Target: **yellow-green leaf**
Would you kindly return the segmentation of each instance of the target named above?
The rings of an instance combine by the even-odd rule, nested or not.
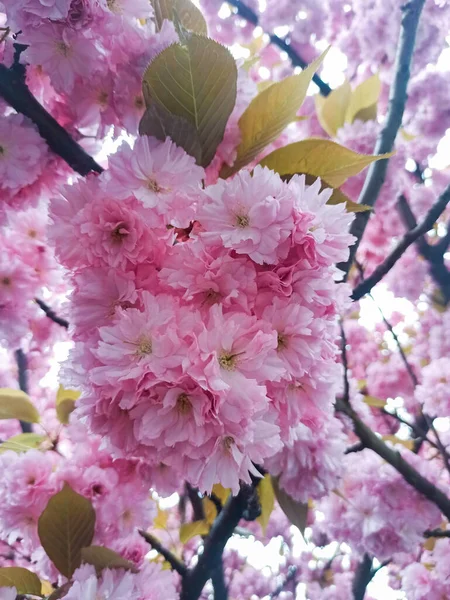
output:
[[[308,508],[308,503],[302,503],[295,500],[280,487],[278,482],[278,478],[272,477],[273,490],[279,505],[291,523],[297,527],[303,536],[307,524]]]
[[[168,516],[168,512],[161,509],[159,505],[158,506],[158,510],[157,515],[153,521],[153,527],[157,529],[161,529],[165,530],[167,527]]]
[[[36,423],[39,421],[39,414],[36,408],[31,401],[28,395],[22,391],[9,388],[0,388],[0,419],[18,419],[25,422]]]
[[[49,501],[38,521],[38,533],[40,541],[46,553],[60,573],[69,578],[81,563],[81,549],[90,545],[93,539],[95,524],[95,512],[90,501],[77,493],[66,483],[61,491],[54,495]]]
[[[184,29],[203,35],[207,35],[207,27],[206,22],[200,10],[189,0],[150,0],[154,11],[154,18],[158,32],[161,28],[164,20],[174,21],[177,19]]]
[[[409,439],[408,440],[404,440],[394,435],[386,435],[382,436],[382,440],[385,441],[390,441],[391,443],[404,445],[403,446],[408,449],[413,451],[414,447],[414,441]]]
[[[0,587],[15,587],[18,593],[20,594],[41,595],[41,583],[37,575],[25,568],[19,567],[5,567],[0,569]]]
[[[353,91],[345,118],[348,123],[352,123],[357,119],[365,121],[370,120],[375,120],[377,115],[377,105],[381,91],[382,85],[378,74],[375,74],[357,86],[354,91]]]
[[[54,589],[52,585],[49,581],[45,580],[41,580],[41,594],[45,596],[50,595],[52,592],[53,594]]]
[[[75,408],[75,403],[80,395],[79,391],[69,389],[65,389],[64,386],[60,385],[57,393],[56,402],[56,411],[59,421],[63,424],[68,424],[70,415]]]
[[[31,449],[37,449],[41,447],[42,443],[49,439],[47,436],[41,435],[34,433],[21,433],[8,439],[0,445],[0,453],[10,450],[19,453],[26,452]]]
[[[266,535],[266,531],[269,520],[274,507],[275,499],[274,491],[270,475],[266,474],[260,481],[257,488],[258,495],[261,507],[261,513],[257,520],[260,524],[264,535]]]
[[[134,564],[124,558],[119,554],[109,548],[101,546],[88,546],[81,549],[81,561],[92,565],[96,568],[97,572],[101,572],[103,569],[120,568],[136,573],[139,571]]]
[[[365,403],[369,406],[376,408],[384,408],[386,405],[386,400],[380,399],[369,395],[365,395],[363,399]]]
[[[373,209],[369,206],[364,204],[360,204],[354,201],[349,198],[339,189],[333,189],[333,193],[327,202],[327,204],[334,205],[338,204],[345,203],[347,212],[352,212],[356,213],[361,212],[365,212]]]
[[[319,121],[323,128],[330,137],[334,137],[338,131],[344,124],[352,93],[351,86],[346,79],[343,84],[332,91],[329,95],[325,97],[318,94],[315,97],[316,111]]]
[[[224,505],[230,494],[230,489],[228,488],[224,488],[221,484],[217,483],[219,484],[214,484],[212,491],[220,500],[222,504],[223,505]]]
[[[256,158],[264,148],[278,137],[289,123],[293,121],[306,96],[307,90],[314,74],[324,59],[326,51],[320,57],[299,74],[290,76],[279,82],[273,84],[259,93],[251,102],[240,118],[239,125],[241,136],[241,141],[237,149],[237,158],[232,167],[224,166],[220,176],[225,178],[233,174]]]
[[[143,81],[143,90],[147,108],[155,101],[170,113],[184,118],[194,124],[202,149],[201,165],[205,166],[210,163],[223,136],[228,119],[235,105],[237,74],[235,60],[227,49],[211,39],[195,34],[187,34],[181,43],[173,44],[161,52],[150,64],[145,71]]]
[[[370,155],[359,154],[332,141],[318,138],[310,138],[302,141],[287,145],[272,152],[260,162],[261,166],[266,166],[282,175],[301,173],[310,174],[325,180],[330,187],[339,188],[349,177],[356,175],[373,162],[377,160],[389,158],[393,153],[374,156]]]
[[[188,541],[195,536],[200,535],[204,535],[208,534],[210,527],[209,523],[205,520],[201,520],[190,523],[185,523],[181,525],[179,533],[180,542],[184,544]]]
[[[213,523],[217,515],[217,509],[213,501],[205,495],[202,500],[205,517],[206,522],[210,525]]]

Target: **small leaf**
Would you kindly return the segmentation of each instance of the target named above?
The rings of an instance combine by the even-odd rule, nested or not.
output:
[[[335,137],[337,132],[344,124],[352,93],[351,87],[347,79],[342,85],[332,91],[329,95],[325,97],[318,94],[315,97],[316,110],[319,122],[323,128],[330,137]]]
[[[184,29],[203,35],[207,36],[207,24],[200,10],[189,0],[150,0],[154,11],[154,18],[158,32],[161,28],[164,20],[175,21],[175,17]]]
[[[200,535],[204,535],[208,534],[210,527],[209,523],[205,520],[201,520],[190,523],[186,523],[181,525],[179,533],[180,542],[184,544],[188,541],[195,536]]]
[[[307,90],[314,74],[324,59],[326,51],[302,72],[288,77],[281,81],[273,84],[259,93],[251,102],[240,118],[239,125],[241,136],[241,141],[237,149],[237,158],[232,167],[224,166],[220,174],[224,178],[230,176],[255,159],[266,146],[278,138],[287,125],[293,121],[306,96]]]
[[[389,158],[393,153],[374,156],[370,155],[359,154],[332,141],[318,138],[310,138],[303,141],[287,145],[274,151],[264,158],[260,163],[282,175],[292,175],[296,173],[306,173],[324,179],[328,185],[334,188],[338,188],[350,177],[356,175],[371,163],[377,160]]]
[[[380,399],[369,395],[365,395],[363,399],[365,403],[369,406],[376,408],[384,408],[386,405],[386,400]]]
[[[41,580],[41,594],[45,596],[52,594],[54,591],[54,589],[52,585],[49,581],[45,580]]]
[[[60,573],[69,578],[81,563],[81,549],[90,545],[93,539],[95,524],[95,512],[90,501],[77,493],[65,482],[63,489],[51,498],[38,520],[38,534],[42,545],[48,556]]]
[[[57,394],[56,401],[56,411],[59,421],[63,424],[68,424],[71,412],[75,409],[75,401],[80,397],[80,392],[76,390],[66,389],[60,384]]]
[[[0,446],[0,453],[10,450],[19,453],[26,452],[31,449],[39,449],[43,442],[49,439],[47,436],[41,435],[34,433],[22,433],[17,435],[13,436],[4,442]]]
[[[39,422],[39,414],[36,408],[31,401],[28,395],[20,390],[17,390],[9,388],[0,388],[0,419],[18,419],[22,421],[33,423]]]
[[[413,450],[415,445],[413,440],[407,439],[409,440],[404,440],[394,435],[386,435],[382,436],[382,440],[385,441],[389,441],[394,444],[400,444],[404,446],[406,448],[410,450]]]
[[[161,509],[158,503],[158,510],[157,515],[153,521],[153,527],[157,529],[161,529],[165,530],[167,527],[168,516],[168,512]]]
[[[297,527],[303,536],[307,525],[308,507],[308,503],[303,503],[296,501],[280,487],[279,488],[278,478],[272,477],[272,482],[274,493],[279,505],[291,523]]]
[[[377,115],[377,105],[381,91],[381,81],[377,73],[357,86],[352,94],[345,119],[348,123],[352,123],[357,119],[364,121],[375,120]]]
[[[184,118],[195,126],[202,149],[201,165],[206,166],[211,162],[218,146],[222,140],[228,119],[235,105],[237,85],[237,70],[235,60],[227,49],[211,39],[195,34],[188,34],[182,44],[173,44],[161,52],[148,66],[143,76],[143,92],[147,107],[156,102],[171,114]]]
[[[230,489],[228,488],[224,488],[221,484],[217,483],[219,484],[214,484],[212,491],[220,500],[222,504],[223,505],[224,505],[230,494]]]
[[[202,500],[205,517],[206,522],[211,526],[217,516],[217,509],[213,501],[211,499],[206,496],[204,496]]]
[[[41,595],[41,582],[36,574],[25,568],[19,567],[5,567],[0,569],[0,587],[15,587],[18,593],[20,594]]]
[[[81,560],[83,563],[87,563],[94,566],[99,574],[103,569],[120,568],[136,573],[139,571],[134,564],[124,558],[119,554],[108,548],[101,546],[89,546],[81,549]]]
[[[146,110],[139,124],[139,134],[152,136],[162,141],[168,137],[178,146],[184,149],[187,154],[194,157],[197,163],[200,164],[202,160],[202,148],[199,136],[196,128],[193,123],[182,117],[170,113],[162,106],[156,103],[152,103]]]
[[[270,475],[266,474],[263,479],[261,479],[257,487],[258,495],[261,507],[261,513],[257,520],[260,523],[264,537],[266,534],[267,527],[275,502],[275,498],[274,491]]]

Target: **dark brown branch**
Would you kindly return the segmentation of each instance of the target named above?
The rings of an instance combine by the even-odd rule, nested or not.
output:
[[[305,69],[308,65],[290,43],[274,34],[268,34],[271,43],[287,54],[293,66]],[[236,14],[237,14],[255,26],[255,27],[259,25],[259,19],[257,14],[249,7],[239,0],[227,0],[228,4],[229,4],[236,8]],[[314,74],[313,79],[314,82],[319,88],[321,95],[328,96],[332,91],[329,85],[322,80],[318,74]]]
[[[52,151],[59,156],[75,171],[84,176],[92,172],[102,173],[103,169],[95,161],[45,109],[34,97],[25,83],[23,75],[23,68],[19,69],[14,66],[9,69],[4,65],[0,63],[0,96],[13,108],[18,112],[29,118],[37,127],[41,136],[45,140]]]
[[[19,386],[20,390],[27,394],[28,394],[28,367],[27,358],[25,354],[21,348],[15,351],[15,356],[18,369],[18,376]],[[20,421],[20,425],[23,433],[32,433],[32,424],[28,422],[24,421]]]
[[[447,530],[435,529],[433,530],[428,530],[423,533],[424,537],[429,538],[443,538],[450,537],[450,530]]]
[[[294,565],[294,566],[289,567],[288,572],[284,580],[280,584],[270,595],[271,600],[278,597],[286,588],[290,581],[294,580],[296,576],[298,571],[298,567]]]
[[[400,33],[394,70],[394,79],[390,89],[389,100],[389,110],[383,128],[378,136],[374,151],[376,155],[392,152],[397,134],[401,126],[404,110],[407,99],[407,87],[410,76],[410,67],[413,54],[418,24],[420,16],[425,0],[410,0],[401,9],[403,13],[401,23]],[[358,202],[372,208],[375,204],[385,180],[388,163],[388,159],[383,159],[373,163],[369,168]],[[350,249],[350,255],[348,261],[339,265],[344,272],[344,280],[348,277],[349,272],[370,216],[370,211],[357,213],[350,232],[356,237],[356,242]]]
[[[450,201],[450,187],[449,185],[428,212],[426,216],[420,224],[415,226],[407,232],[399,243],[384,261],[375,269],[373,273],[359,284],[352,293],[352,300],[358,300],[371,291],[371,290],[392,268],[408,248],[431,229],[439,217],[444,211]],[[448,245],[446,241],[445,250]]]
[[[439,489],[412,467],[402,456],[399,452],[391,448],[366,425],[365,425],[350,405],[341,399],[338,399],[336,403],[336,409],[345,414],[353,421],[354,431],[365,447],[372,450],[398,471],[410,485],[425,497],[439,507],[443,514],[450,520],[450,499]]]
[[[254,486],[246,485],[242,485],[239,493],[235,496],[230,496],[222,510],[214,522],[208,535],[205,539],[203,552],[198,558],[198,563],[193,569],[189,571],[183,579],[180,600],[198,600],[201,594],[205,584],[219,564],[226,544],[240,520],[247,507],[249,498],[251,498]]]
[[[151,545],[153,549],[157,551],[172,567],[176,571],[183,577],[185,577],[188,571],[186,566],[171,552],[162,546],[162,545],[154,536],[147,532],[143,530],[139,530],[139,534]]]
[[[368,554],[364,554],[364,555],[355,572],[355,575],[352,586],[352,591],[354,600],[363,600],[365,595],[367,586],[370,582],[374,574],[372,567],[372,558]]]
[[[211,576],[211,581],[213,586],[214,596],[214,600],[228,600],[228,590],[225,582],[223,564],[222,557],[217,567],[212,571]]]
[[[347,455],[347,454],[359,452],[365,449],[365,445],[360,442],[357,443],[345,449],[344,454]]]
[[[66,320],[58,316],[45,302],[38,298],[34,298],[36,303],[44,312],[47,317],[54,322],[59,325],[67,329],[69,326],[69,322]]]

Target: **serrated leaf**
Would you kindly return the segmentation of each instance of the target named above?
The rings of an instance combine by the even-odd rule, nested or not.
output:
[[[369,395],[365,395],[363,398],[364,402],[369,406],[376,408],[384,408],[386,405],[386,400],[380,399]]]
[[[280,487],[278,481],[279,477],[272,477],[272,482],[274,493],[280,507],[290,522],[298,528],[303,536],[307,525],[308,509],[308,503],[302,503],[295,500]]]
[[[56,410],[57,416],[59,420],[62,424],[68,424],[70,415],[75,408],[75,401],[80,397],[80,392],[76,390],[67,389],[60,385],[57,393],[56,402]]]
[[[36,574],[25,568],[19,567],[5,567],[0,569],[0,587],[15,587],[18,593],[20,594],[41,595],[41,582]]]
[[[91,545],[95,527],[95,512],[90,501],[77,493],[65,482],[63,489],[52,497],[38,520],[38,534],[42,545],[48,556],[60,573],[69,578],[81,563],[81,549]]]
[[[257,520],[260,523],[264,537],[266,534],[267,527],[275,502],[275,496],[270,474],[266,474],[263,479],[260,480],[257,487],[257,491],[261,507],[261,513]]]
[[[87,563],[94,566],[99,574],[103,569],[120,568],[136,573],[139,571],[134,564],[121,556],[121,555],[106,547],[100,546],[89,546],[81,549],[81,560],[83,563]]]
[[[192,538],[198,535],[204,535],[208,534],[210,527],[209,523],[205,520],[199,520],[191,523],[186,523],[181,525],[179,533],[180,542],[184,544]]]
[[[337,132],[344,124],[352,93],[351,87],[347,79],[343,84],[334,90],[326,97],[316,94],[315,99],[316,111],[319,122],[323,128],[330,137],[335,137]]]
[[[0,420],[9,419],[18,419],[25,422],[35,423],[39,422],[39,414],[36,408],[31,401],[28,395],[20,390],[17,390],[9,388],[0,388]]]
[[[156,103],[152,103],[146,110],[139,124],[139,134],[152,136],[162,141],[169,137],[178,146],[184,149],[187,154],[194,157],[197,163],[200,164],[202,160],[202,147],[196,127],[193,123],[182,117],[170,113],[163,107]]]
[[[274,151],[264,158],[260,163],[282,175],[292,175],[296,173],[303,173],[310,174],[325,180],[330,187],[339,188],[349,177],[356,175],[373,162],[377,160],[389,158],[394,153],[389,153],[378,156],[359,154],[332,141],[318,138],[310,138],[303,141],[287,145]]]
[[[147,108],[155,101],[170,113],[184,118],[193,124],[198,134],[202,150],[201,166],[206,166],[210,163],[223,137],[225,128],[236,101],[237,71],[235,60],[227,49],[211,39],[195,34],[189,34],[185,39],[183,44],[173,44],[161,52],[150,64],[145,71],[143,81],[143,90]]]
[[[154,11],[154,18],[158,32],[161,28],[164,20],[174,21],[176,18],[184,29],[203,35],[207,36],[207,24],[200,10],[189,0],[150,0]]]
[[[220,174],[223,179],[233,174],[256,158],[265,147],[279,136],[288,124],[293,121],[304,100],[310,83],[314,74],[322,62],[327,52],[326,50],[321,56],[300,73],[290,76],[279,82],[274,83],[257,95],[251,102],[239,120],[239,127],[241,135],[241,141],[237,149],[237,157],[232,167],[224,166]]]
[[[348,123],[352,123],[357,119],[364,121],[375,120],[377,115],[377,105],[381,91],[381,81],[377,73],[364,81],[356,87],[352,94],[345,119]]]
[[[5,441],[0,445],[0,453],[6,452],[7,450],[11,450],[18,453],[26,452],[31,449],[39,449],[43,442],[49,439],[47,436],[41,435],[34,433],[22,433],[12,437]]]

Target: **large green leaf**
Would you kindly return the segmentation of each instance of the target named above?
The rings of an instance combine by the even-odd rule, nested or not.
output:
[[[11,437],[0,444],[0,453],[10,450],[19,453],[26,452],[31,449],[36,449],[40,448],[43,442],[50,439],[46,436],[33,433],[22,433]]]
[[[28,395],[22,391],[9,388],[0,388],[0,420],[9,419],[18,419],[26,422],[37,423],[39,420],[39,414],[36,408],[30,400]]]
[[[67,389],[60,385],[57,393],[56,402],[56,411],[59,421],[63,424],[68,424],[70,415],[75,408],[75,401],[80,397],[80,392],[76,390]]]
[[[137,573],[138,570],[134,564],[124,558],[119,554],[108,548],[101,546],[90,546],[81,549],[81,556],[82,562],[93,565],[96,569],[99,572],[107,568],[120,568]]]
[[[329,140],[317,138],[312,138],[287,145],[272,152],[259,163],[277,172],[281,175],[292,175],[296,173],[303,173],[315,176],[325,180],[329,186],[335,188],[339,187],[350,177],[358,174],[372,162],[391,157],[392,153],[380,155],[368,155],[360,154]]]
[[[206,166],[210,163],[223,136],[228,119],[235,105],[237,73],[236,65],[231,53],[217,42],[196,34],[183,35],[183,43],[173,44],[161,52],[150,64],[145,71],[143,81],[143,90],[147,108],[156,102],[170,113],[182,117],[192,123],[197,131],[202,151],[201,165]]]
[[[60,573],[69,578],[81,563],[81,549],[90,545],[93,539],[95,524],[95,512],[90,501],[77,493],[66,483],[61,491],[50,499],[38,522],[38,534],[42,545],[48,556]]]
[[[154,11],[154,19],[158,30],[160,30],[165,19],[172,21],[177,21],[185,29],[203,35],[207,36],[207,27],[206,22],[200,10],[189,0],[150,0]]]
[[[325,56],[325,52],[302,72],[288,77],[281,81],[273,84],[259,93],[251,102],[240,118],[239,125],[241,136],[241,140],[237,150],[237,157],[232,167],[224,166],[220,176],[225,178],[236,172],[256,158],[261,151],[278,137],[288,124],[294,121],[306,95],[310,83],[315,72],[319,67]]]
[[[381,90],[381,81],[377,73],[358,85],[353,92],[351,97],[346,116],[346,121],[352,123],[357,119],[365,121],[370,120],[375,120],[377,115],[377,106]]]
[[[303,536],[307,524],[308,508],[308,503],[302,503],[295,500],[282,488],[279,486],[278,477],[272,477],[273,490],[279,505],[291,523],[297,527]]]
[[[257,520],[260,524],[264,535],[265,535],[268,523],[275,504],[275,499],[271,476],[267,474],[260,480],[257,488],[257,492],[261,507],[261,513]]]
[[[41,595],[41,589],[42,587],[41,582],[35,573],[33,573],[27,569],[20,567],[5,567],[0,569],[0,587],[15,587],[19,594]]]
[[[325,97],[318,94],[315,96],[316,110],[319,121],[323,128],[330,137],[334,137],[339,128],[343,126],[350,101],[352,93],[350,83],[346,79],[343,84],[332,91],[329,95]]]
[[[197,129],[193,123],[182,117],[173,114],[169,112],[162,106],[154,102],[146,109],[139,125],[139,131],[140,135],[150,135],[162,141],[169,137],[178,146],[184,149],[186,153],[194,157],[197,163],[200,164],[202,160],[202,148]]]

